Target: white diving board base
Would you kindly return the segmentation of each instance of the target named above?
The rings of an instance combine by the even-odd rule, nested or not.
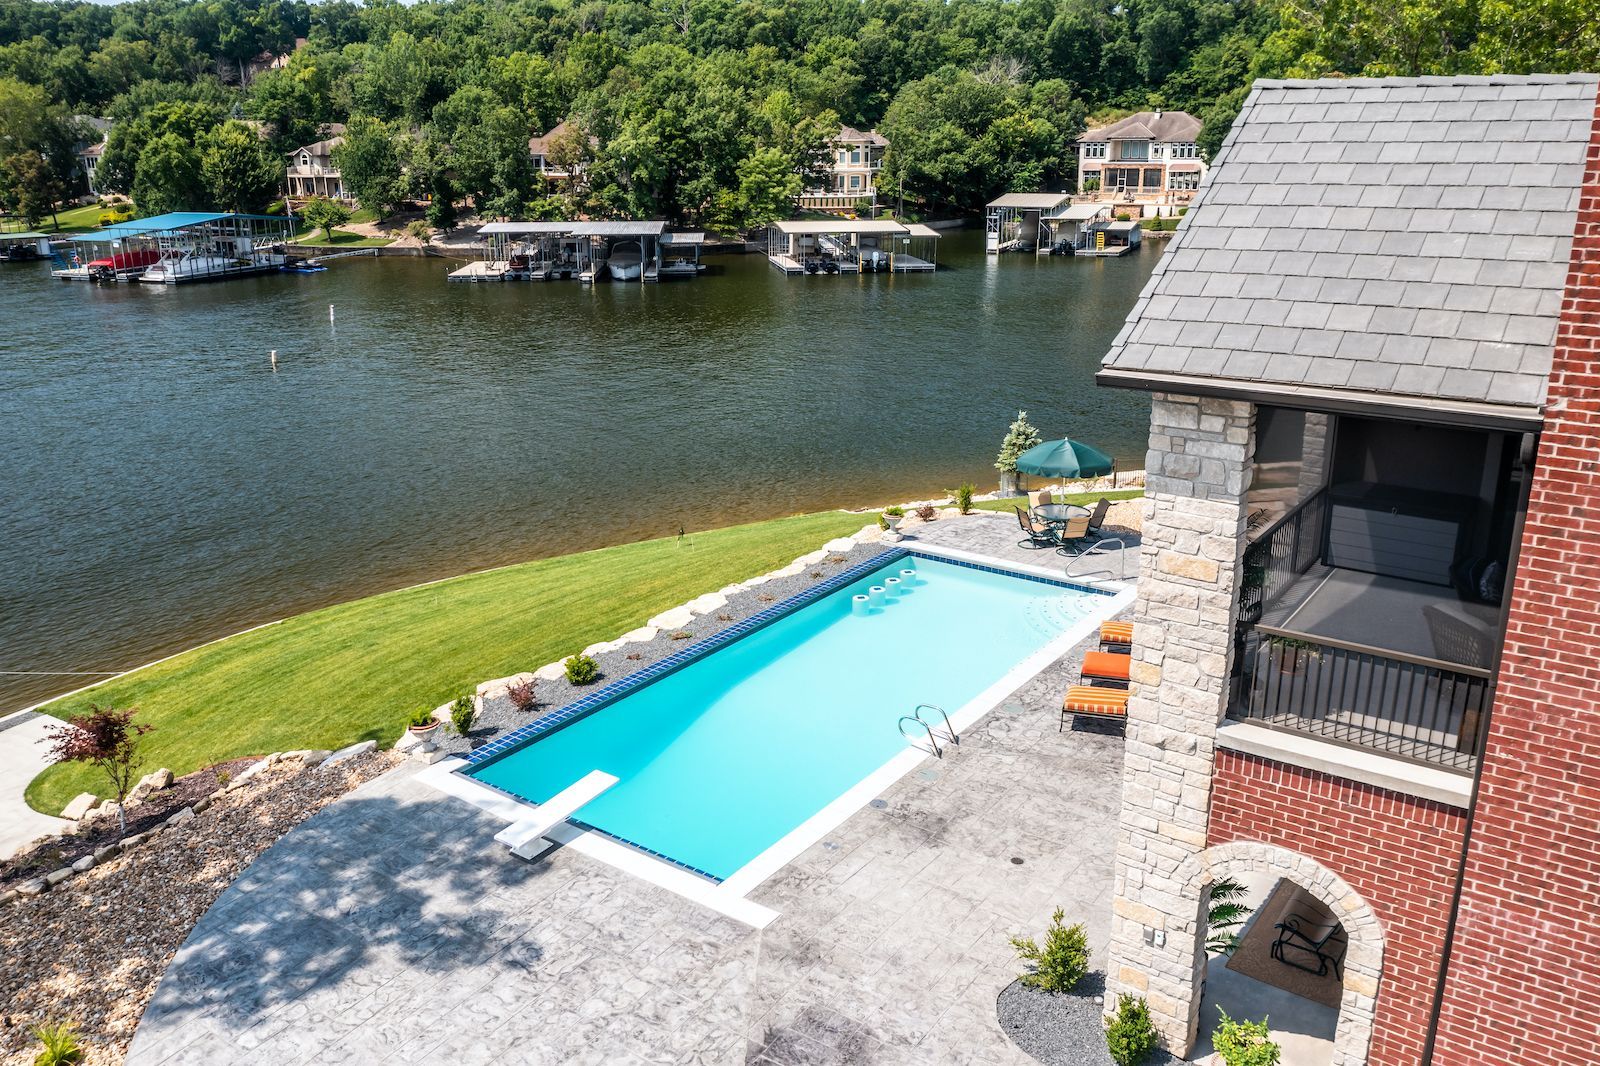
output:
[[[526,859],[534,858],[547,849],[544,838],[578,811],[618,782],[618,777],[595,769],[536,809],[533,815],[513,823],[494,837],[496,841],[509,847],[513,854]]]

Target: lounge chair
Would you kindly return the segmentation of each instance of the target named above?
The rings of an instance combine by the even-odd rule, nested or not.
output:
[[[1070,687],[1063,700],[1059,730],[1064,730],[1068,715],[1105,721],[1114,720],[1126,721],[1129,695],[1128,690],[1081,685]]]
[[[1020,527],[1028,537],[1024,540],[1019,542],[1019,546],[1035,548],[1060,548],[1063,542],[1054,530],[1046,524],[1036,523],[1031,514],[1020,507],[1015,507]]]
[[[1106,515],[1112,502],[1106,498],[1101,498],[1097,503],[1090,516],[1087,531],[1087,536],[1098,538]]]
[[[1289,966],[1320,976],[1326,975],[1331,968],[1336,978],[1342,982],[1342,966],[1347,948],[1347,941],[1342,925],[1335,919],[1313,919],[1290,913],[1275,928],[1279,934],[1270,949],[1271,957]],[[1297,958],[1290,958],[1287,953],[1293,953]]]
[[[1130,681],[1131,655],[1120,654],[1100,651],[1092,651],[1085,654],[1081,670],[1083,680],[1085,684],[1126,689]]]
[[[1110,621],[1101,623],[1100,632],[1100,651],[1131,654],[1133,635],[1133,623],[1126,621]]]
[[[1090,516],[1081,515],[1069,519],[1054,535],[1058,538],[1058,552],[1074,556],[1080,554],[1085,546],[1083,542],[1088,539],[1088,528]]]

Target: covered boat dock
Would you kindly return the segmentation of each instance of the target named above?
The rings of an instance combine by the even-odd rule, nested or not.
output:
[[[1037,251],[1041,244],[1049,248],[1052,232],[1044,219],[1068,207],[1072,199],[1070,193],[1008,193],[987,204],[985,250],[989,254],[1013,251]]]
[[[704,233],[667,233],[665,221],[608,220],[604,221],[513,221],[488,223],[478,231],[484,239],[484,258],[450,272],[451,281],[498,281],[575,279],[588,282],[604,279],[646,283],[668,278],[697,276],[704,269],[700,262]]]
[[[47,258],[51,256],[50,237],[46,233],[32,231],[0,233],[0,262],[34,261]]]
[[[775,222],[768,230],[768,257],[773,266],[789,275],[886,272],[895,273],[936,271],[939,233],[928,226],[885,220],[812,220]]]
[[[288,260],[286,246],[293,237],[294,223],[287,217],[223,212],[175,212],[126,222],[69,238],[72,248],[69,262],[51,273],[66,280],[124,281],[135,280],[149,283],[172,284],[214,280],[278,271]]]

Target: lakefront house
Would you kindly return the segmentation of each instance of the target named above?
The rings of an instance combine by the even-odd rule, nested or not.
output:
[[[876,207],[878,196],[877,182],[888,148],[888,140],[875,130],[862,131],[844,125],[830,144],[830,162],[823,182],[803,191],[799,205],[802,210],[831,211],[853,211],[864,199]]]
[[[1594,75],[1257,82],[1211,169],[1210,178],[1102,365],[1100,384],[1149,391],[1152,403],[1142,573],[1137,595],[1107,1003],[1123,992],[1145,997],[1167,1044],[1184,1053],[1194,1044],[1208,970],[1205,920],[1209,887],[1225,877],[1266,876],[1284,896],[1273,946],[1334,974],[1333,1066],[1538,1066],[1600,1062],[1600,673],[1600,517],[1600,377],[1600,132]]]
[[[299,147],[289,154],[289,163],[287,171],[287,187],[289,199],[302,201],[315,197],[322,197],[347,204],[354,204],[354,198],[344,186],[340,170],[332,159],[332,151],[344,142],[343,125],[332,124],[329,137],[311,144]]]
[[[1137,113],[1105,126],[1088,129],[1078,140],[1078,193],[1125,203],[1158,208],[1186,204],[1193,196],[1208,169],[1195,143],[1202,127],[1200,120],[1183,111],[1149,111]]]

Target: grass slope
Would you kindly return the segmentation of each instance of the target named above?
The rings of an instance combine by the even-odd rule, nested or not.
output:
[[[860,530],[866,520],[862,515],[825,512],[693,534],[680,543],[675,539],[654,540],[521,564],[340,604],[199,648],[43,707],[58,718],[85,711],[90,703],[140,707],[139,720],[156,728],[144,738],[145,769],[166,766],[178,775],[228,758],[302,748],[335,748],[364,739],[393,742],[411,710],[435,706],[487,679],[532,669],[643,624],[648,617],[695,596],[777,567],[831,539]],[[55,815],[80,791],[104,792],[99,776],[90,766],[60,765],[49,768],[29,785],[26,798],[35,809]]]

